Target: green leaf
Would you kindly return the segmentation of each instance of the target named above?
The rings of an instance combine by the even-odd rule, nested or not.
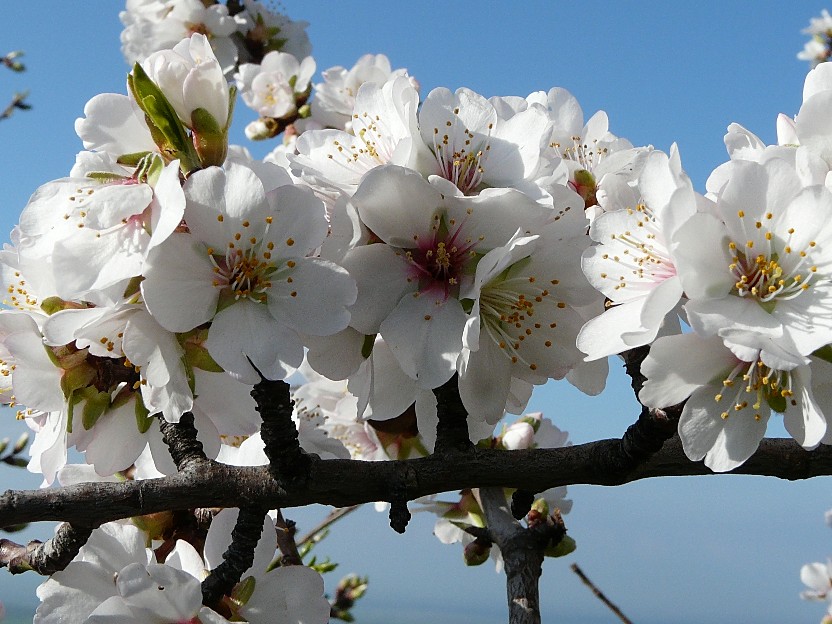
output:
[[[163,155],[171,159],[179,158],[182,170],[186,175],[199,168],[199,160],[192,142],[184,125],[173,107],[159,88],[149,77],[139,63],[135,63],[132,73],[128,75],[128,86],[139,106],[145,114],[152,137]]]

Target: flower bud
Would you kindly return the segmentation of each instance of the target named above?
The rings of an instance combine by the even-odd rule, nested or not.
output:
[[[502,444],[508,450],[527,449],[531,447],[534,439],[534,429],[528,422],[518,421],[509,426],[502,437]]]
[[[482,564],[489,559],[491,544],[478,539],[465,546],[463,554],[464,561],[467,566],[477,566]]]

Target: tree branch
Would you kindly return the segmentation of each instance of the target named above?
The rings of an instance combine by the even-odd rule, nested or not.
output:
[[[55,489],[7,492],[0,497],[0,526],[37,521],[68,521],[84,526],[161,511],[205,507],[241,507],[259,505],[267,508],[303,506],[316,503],[340,507],[390,499],[390,485],[406,469],[409,498],[469,488],[496,486],[542,491],[552,487],[581,484],[618,485],[646,478],[714,474],[701,462],[692,462],[685,457],[679,438],[674,436],[656,453],[635,468],[607,473],[608,457],[621,452],[622,439],[603,440],[564,448],[509,451],[476,449],[469,453],[452,456],[381,462],[312,459],[310,466],[310,479],[303,485],[288,491],[269,477],[267,467],[238,467],[224,465],[208,460],[198,470],[157,479],[116,483],[86,483]],[[770,476],[791,480],[832,475],[832,446],[823,445],[812,451],[803,450],[793,439],[763,439],[757,452],[742,465],[729,473]]]

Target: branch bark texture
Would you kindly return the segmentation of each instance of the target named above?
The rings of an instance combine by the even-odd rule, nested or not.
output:
[[[678,437],[673,436],[656,454],[634,468],[612,460],[623,452],[621,439],[604,440],[564,448],[509,451],[475,449],[468,453],[389,462],[310,459],[309,479],[304,483],[288,489],[271,478],[266,467],[234,467],[206,460],[199,469],[162,478],[118,483],[85,483],[58,489],[7,492],[0,496],[0,526],[39,521],[68,521],[82,526],[95,525],[122,518],[162,511],[206,507],[228,507],[263,506],[270,509],[302,506],[318,503],[342,507],[380,500],[390,500],[390,483],[401,480],[402,469],[407,475],[409,498],[468,488],[498,486],[540,491],[563,485],[590,484],[612,486],[647,478],[714,474],[702,463],[687,460]],[[806,451],[791,439],[764,439],[755,455],[731,473],[770,476],[791,480],[832,475],[832,446],[823,445],[812,451]],[[608,469],[610,464],[620,466],[616,472]]]

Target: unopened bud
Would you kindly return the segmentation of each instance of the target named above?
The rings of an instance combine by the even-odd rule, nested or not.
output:
[[[245,129],[245,134],[248,139],[253,141],[264,140],[272,138],[272,124],[266,122],[270,121],[265,118],[260,118],[248,124]]]
[[[508,450],[528,449],[532,446],[534,438],[534,429],[528,422],[518,421],[509,426],[502,437],[502,444]]]
[[[13,448],[13,454],[18,454],[22,452],[25,448],[28,443],[29,439],[29,434],[25,431],[18,439],[15,444]]]

